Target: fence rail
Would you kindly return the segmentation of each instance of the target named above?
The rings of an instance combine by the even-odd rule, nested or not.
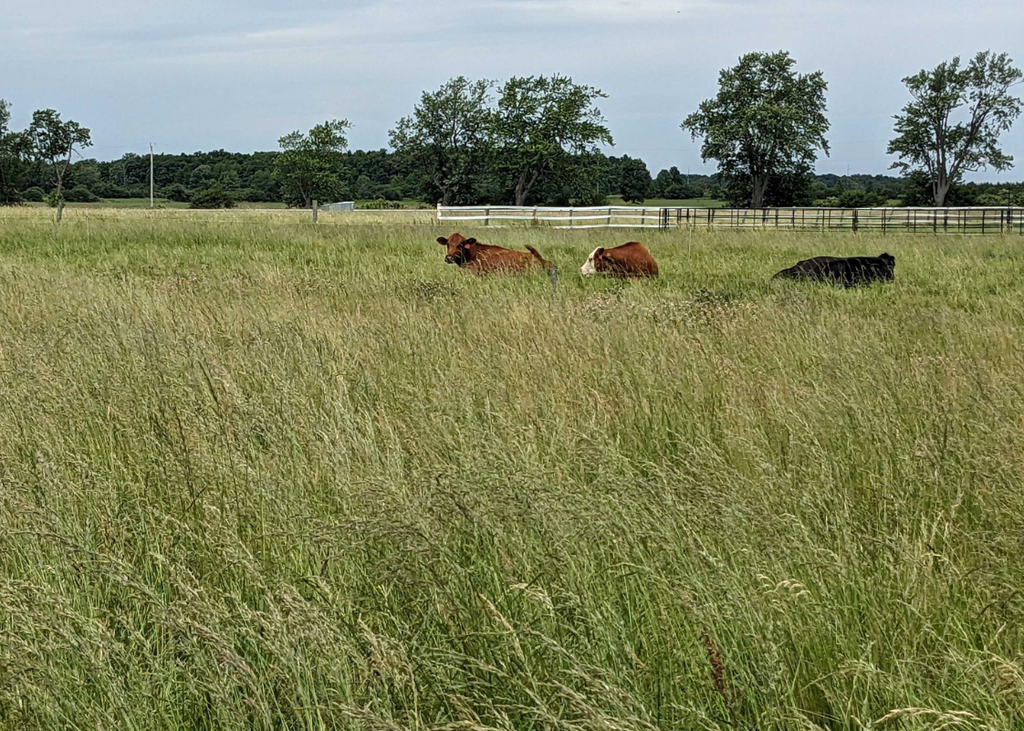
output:
[[[663,228],[663,209],[658,207],[609,206],[597,207],[528,207],[506,206],[445,206],[437,205],[437,221],[455,221],[482,222],[484,226],[512,223],[545,225],[550,227],[583,229],[594,228]]]
[[[448,206],[439,206],[436,211],[437,221],[470,222],[486,226],[523,225],[544,225],[555,228],[576,229],[603,228],[648,228],[665,229],[681,227],[800,230],[811,231],[943,232],[954,233],[1024,233],[1024,207],[882,208],[772,208],[750,209],[667,207],[651,208],[624,206],[584,207]]]

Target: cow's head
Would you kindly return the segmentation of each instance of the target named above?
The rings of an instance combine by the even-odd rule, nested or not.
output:
[[[445,259],[446,263],[453,263],[461,266],[467,261],[467,249],[477,243],[475,238],[464,238],[460,233],[454,233],[449,238],[441,237],[437,237],[437,242],[442,245],[447,247],[447,253]]]
[[[603,259],[605,252],[605,247],[597,247],[590,255],[585,263],[581,268],[581,274],[585,276],[593,275],[599,272],[598,265]]]
[[[894,279],[895,257],[890,254],[883,252],[879,257],[883,265],[886,279]]]

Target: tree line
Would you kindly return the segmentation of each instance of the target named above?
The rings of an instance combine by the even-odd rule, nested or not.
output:
[[[279,138],[280,151],[245,154],[219,151],[154,156],[154,183],[159,196],[200,206],[230,205],[239,200],[309,206],[312,201],[375,200],[381,206],[412,199],[431,204],[602,205],[615,194],[634,204],[653,198],[673,200],[711,198],[741,206],[1024,205],[1024,185],[964,184],[964,174],[984,169],[1008,170],[1014,160],[999,147],[999,138],[1021,113],[1021,101],[1010,92],[1023,78],[1006,54],[981,52],[965,63],[958,57],[903,79],[911,99],[895,117],[894,136],[887,147],[900,176],[814,175],[813,167],[819,155],[829,155],[826,82],[821,72],[796,73],[794,59],[785,51],[747,54],[719,76],[719,92],[681,122],[682,130],[701,142],[702,159],[718,163],[715,175],[685,175],[675,166],[652,175],[643,159],[604,154],[602,146],[613,146],[613,138],[598,105],[606,94],[563,75],[512,77],[503,83],[455,77],[434,91],[424,92],[410,114],[399,120],[389,134],[390,150],[349,151],[349,120],[333,120]],[[47,200],[60,209],[64,202],[148,196],[150,157],[130,154],[109,163],[81,157],[91,143],[90,131],[53,110],[36,111],[24,132],[9,130],[10,105],[0,98],[0,204]]]

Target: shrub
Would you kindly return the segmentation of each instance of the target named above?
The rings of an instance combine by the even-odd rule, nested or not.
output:
[[[197,209],[208,209],[231,208],[235,207],[235,200],[231,193],[225,189],[218,183],[204,190],[196,192],[192,195],[191,200],[190,208]]]
[[[44,202],[45,192],[39,186],[34,186],[27,189],[21,194],[23,199],[28,202]]]
[[[877,194],[863,189],[850,189],[841,192],[838,198],[839,206],[845,208],[853,208],[878,206],[884,204],[884,199]]]
[[[403,198],[401,186],[391,184],[382,188],[382,197],[388,201],[399,201]]]
[[[84,185],[78,185],[64,192],[65,202],[86,203],[90,203],[99,202],[101,199],[97,196]]]
[[[401,204],[396,201],[389,201],[381,199],[356,202],[355,208],[363,210],[376,210],[397,209],[401,208]]]
[[[130,191],[125,187],[112,183],[100,182],[91,187],[93,193],[102,198],[122,199],[132,197]]]
[[[165,190],[165,197],[171,201],[180,202],[187,202],[191,201],[191,196],[188,190],[181,183],[174,183]]]

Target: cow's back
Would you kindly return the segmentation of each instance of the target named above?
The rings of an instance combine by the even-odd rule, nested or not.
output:
[[[657,277],[659,273],[657,262],[643,244],[639,242],[629,242],[620,246],[605,250],[598,271],[609,274],[628,277]]]
[[[495,246],[481,246],[479,250],[474,252],[474,258],[465,264],[466,268],[476,273],[507,272],[524,272],[540,264],[539,260],[531,253],[517,251]]]
[[[806,279],[823,282],[840,284],[849,288],[879,280],[893,280],[894,261],[893,257],[837,257],[824,256],[800,261],[794,266],[777,273],[773,278]]]
[[[793,266],[782,270],[775,274],[773,278],[806,279],[812,279],[825,278],[828,272],[834,270],[835,267],[836,257],[824,256],[799,261]]]

